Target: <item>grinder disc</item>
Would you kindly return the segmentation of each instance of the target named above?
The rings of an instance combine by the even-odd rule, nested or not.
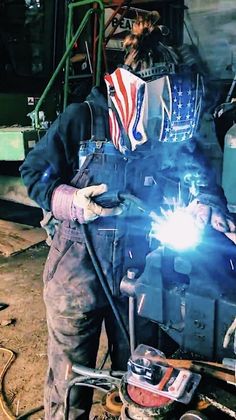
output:
[[[144,407],[155,407],[159,408],[167,406],[173,403],[173,400],[161,395],[158,395],[147,390],[128,384],[127,386],[127,390],[128,394],[132,401]]]

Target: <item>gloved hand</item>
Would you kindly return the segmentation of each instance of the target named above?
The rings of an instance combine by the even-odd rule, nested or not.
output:
[[[211,224],[212,227],[218,231],[226,233],[227,232],[235,232],[235,225],[234,223],[227,214],[225,214],[215,207],[211,207],[211,206],[206,204],[202,204],[198,199],[194,199],[188,206],[188,211],[195,217],[197,225],[201,228],[204,228],[207,224]]]
[[[99,185],[94,185],[80,189],[76,190],[73,197],[73,208],[74,206],[73,212],[77,220],[81,223],[88,223],[100,217],[115,216],[121,214],[123,210],[123,206],[122,205],[111,208],[105,208],[101,206],[94,202],[92,198],[97,196],[107,191],[107,184],[101,184]]]

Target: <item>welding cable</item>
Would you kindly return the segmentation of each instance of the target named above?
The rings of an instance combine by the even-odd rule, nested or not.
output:
[[[79,378],[76,377],[70,381],[65,393],[64,404],[64,419],[62,420],[69,420],[70,400],[70,395],[71,391],[74,386],[88,387],[90,388],[97,389],[105,393],[109,392],[107,391],[109,390],[105,389],[101,386],[93,384],[86,383],[86,381],[92,379],[89,377],[83,377],[83,376]]]
[[[10,356],[5,365],[3,369],[0,373],[0,407],[2,410],[7,419],[12,420],[21,420],[26,419],[31,415],[39,411],[43,410],[44,406],[42,405],[29,411],[28,412],[16,417],[12,414],[10,410],[6,404],[3,397],[3,380],[7,370],[13,362],[14,361],[16,356],[15,355],[12,351],[6,348],[0,347],[0,351],[9,353]]]
[[[87,225],[83,224],[80,225],[82,232],[84,236],[86,246],[90,257],[97,275],[104,292],[111,307],[119,326],[120,326],[122,332],[126,341],[129,345],[129,335],[127,331],[123,320],[115,303],[113,299],[113,297],[110,291],[109,286],[105,277],[102,270],[96,254],[93,247],[90,239]]]
[[[236,316],[234,320],[228,329],[224,337],[223,344],[223,348],[227,348],[229,344],[231,337],[233,334],[234,332],[236,335]]]
[[[29,417],[30,416],[38,412],[43,410],[44,409],[44,405],[42,405],[37,407],[36,407],[16,417],[16,420],[27,420]]]
[[[102,370],[104,367],[107,361],[108,357],[110,353],[110,349],[108,345],[108,350],[106,352],[104,357],[103,358],[99,367],[99,370]]]
[[[15,355],[11,350],[1,347],[0,346],[0,351],[5,352],[6,352],[10,355],[3,369],[0,373],[0,407],[5,415],[7,419],[11,420],[15,420],[16,418],[11,412],[9,408],[6,404],[4,400],[3,393],[3,380],[7,370],[12,363],[15,359]]]
[[[112,309],[118,323],[128,344],[134,348],[135,337],[134,334],[134,313],[130,320],[130,330],[132,334],[131,340],[129,334],[126,329],[125,325],[117,307],[114,301],[111,293],[106,279],[103,273],[90,239],[89,236],[88,228],[86,224],[78,224],[81,228],[85,239],[85,243],[92,262],[104,292]],[[121,203],[121,202],[128,201],[133,204],[139,209],[144,212],[150,215],[150,209],[144,204],[142,200],[133,195],[129,193],[117,192],[108,192],[96,198],[96,202],[104,199],[105,195],[108,202],[110,198],[114,203],[114,200]],[[135,309],[130,306],[130,312],[132,313]]]

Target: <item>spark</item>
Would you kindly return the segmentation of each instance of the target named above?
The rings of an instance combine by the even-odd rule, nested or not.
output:
[[[118,229],[114,228],[100,228],[97,230],[102,231],[115,231]]]
[[[138,314],[139,314],[143,305],[144,297],[145,299],[145,294],[140,295],[142,296],[139,303],[137,310]]]
[[[189,249],[194,248],[200,243],[202,230],[197,226],[193,217],[188,211],[186,207],[178,206],[174,206],[174,210],[165,210],[161,207],[161,216],[155,215],[152,225],[151,236],[159,240],[162,244],[174,249],[182,251]]]
[[[234,270],[234,265],[232,259],[230,259],[230,261],[231,269]]]
[[[128,253],[130,258],[132,259],[133,257],[131,250],[129,250]]]

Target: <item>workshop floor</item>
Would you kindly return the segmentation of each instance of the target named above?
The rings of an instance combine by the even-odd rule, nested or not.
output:
[[[8,258],[0,257],[0,302],[8,304],[8,307],[0,312],[0,346],[13,350],[16,354],[16,359],[12,364],[7,372],[4,384],[8,403],[13,413],[19,415],[33,408],[43,404],[43,383],[46,365],[46,346],[47,336],[45,314],[42,298],[42,273],[43,267],[48,250],[47,245],[40,245]],[[0,368],[1,371],[6,360],[0,352]],[[36,419],[43,418],[42,412],[38,412],[35,416],[30,417]],[[0,419],[4,418],[2,413],[0,413]]]
[[[10,355],[1,348],[11,349],[16,354],[16,358],[7,370],[3,386],[5,392],[7,405],[15,415],[19,416],[30,410],[43,405],[43,388],[45,372],[47,364],[47,332],[44,306],[42,296],[42,272],[49,249],[45,243],[41,243],[10,257],[0,256],[0,305],[6,303],[8,307],[0,311],[0,395],[1,393],[1,381],[4,367]],[[33,226],[38,226],[38,215],[35,215],[35,219],[24,210],[22,214],[19,208],[11,213],[9,209],[0,204],[0,220],[5,215],[11,215],[10,220],[24,223],[31,222]],[[105,335],[102,334],[98,359],[98,367],[107,348]],[[230,417],[213,410],[208,413],[210,420],[225,420]],[[31,420],[42,420],[44,416],[42,409],[36,413],[26,417]],[[91,418],[102,413],[99,404],[95,404],[92,411]],[[0,400],[0,420],[8,420],[12,418],[5,414]],[[236,414],[236,398],[232,394],[231,404]],[[99,402],[100,396],[96,392],[94,400]],[[225,400],[229,399],[228,394]]]
[[[0,346],[14,351],[17,357],[6,373],[4,384],[4,389],[6,393],[6,399],[7,403],[14,414],[20,415],[30,410],[43,404],[43,386],[45,371],[47,363],[46,349],[47,335],[46,323],[44,306],[42,298],[42,271],[48,251],[48,247],[44,244],[41,244],[8,258],[0,257],[0,304],[5,303],[9,305],[6,309],[0,311]],[[1,378],[1,372],[10,354],[0,351],[0,380]],[[106,341],[103,335],[99,356],[100,360],[106,348]],[[34,419],[43,419],[43,410],[27,418]],[[9,419],[4,414],[0,406],[0,420]],[[99,412],[97,406],[93,411]]]

